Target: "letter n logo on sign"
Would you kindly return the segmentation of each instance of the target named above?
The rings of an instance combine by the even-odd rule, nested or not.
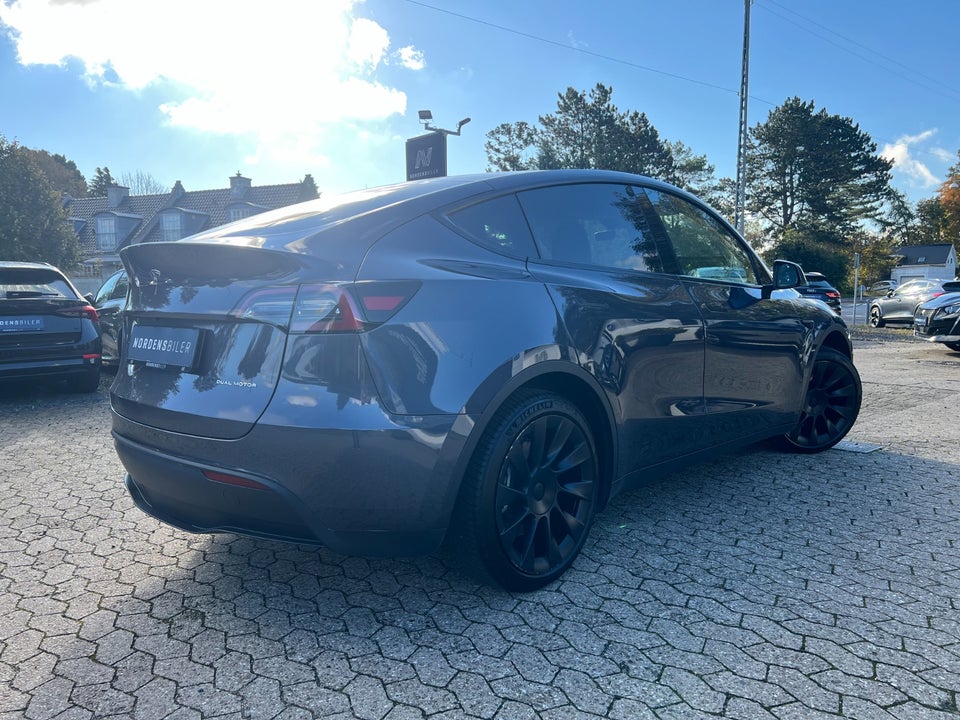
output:
[[[433,147],[418,150],[416,159],[415,170],[428,169],[430,165],[433,151]]]
[[[446,149],[446,135],[442,133],[430,133],[406,140],[406,180],[413,180],[436,177],[442,177],[447,175]]]

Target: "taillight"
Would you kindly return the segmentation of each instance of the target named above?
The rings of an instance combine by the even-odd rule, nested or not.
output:
[[[264,322],[284,327],[289,324],[297,293],[297,286],[279,286],[259,289],[252,292],[243,297],[230,314],[236,317]]]
[[[834,298],[838,299],[841,297],[839,292],[833,291],[826,291],[826,296],[830,298]]]
[[[402,308],[420,287],[418,282],[364,282],[362,283],[305,285],[300,287],[290,325],[291,332],[314,333],[351,333],[364,332],[386,321]]]
[[[85,305],[59,309],[55,312],[61,316],[70,317],[81,318],[85,317],[95,322],[99,319],[96,309],[90,305]]]

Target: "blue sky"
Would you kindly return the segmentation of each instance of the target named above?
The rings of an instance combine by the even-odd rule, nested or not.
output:
[[[189,191],[224,187],[239,170],[257,185],[294,182],[310,172],[322,193],[338,192],[403,181],[405,140],[422,132],[417,110],[431,109],[436,126],[453,129],[464,116],[472,118],[459,137],[449,137],[449,174],[485,171],[485,134],[501,122],[530,121],[555,110],[557,95],[570,86],[587,91],[599,82],[611,86],[619,109],[644,111],[664,138],[684,143],[716,166],[718,176],[735,177],[744,0],[643,0],[558,3],[554,0],[270,0],[0,0],[0,135],[29,147],[64,154],[91,180],[96,167],[108,166],[114,178],[144,172],[169,188],[179,179]],[[960,150],[960,0],[754,0],[751,11],[749,122],[754,125],[793,95],[858,123],[895,162],[894,183],[914,201],[933,195]]]

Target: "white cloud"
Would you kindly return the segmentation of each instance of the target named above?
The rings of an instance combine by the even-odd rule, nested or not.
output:
[[[886,143],[881,151],[881,156],[893,162],[893,169],[906,175],[910,180],[928,188],[938,186],[940,182],[924,163],[912,156],[911,149],[931,139],[938,132],[934,128],[915,135],[903,135],[893,143]]]
[[[401,48],[398,52],[400,61],[403,66],[413,70],[422,70],[425,66],[425,59],[423,53],[412,46],[408,46]]]
[[[949,163],[955,160],[956,154],[944,148],[938,147],[933,147],[930,151],[938,160]]]
[[[199,131],[253,137],[260,148],[253,156],[267,152],[298,156],[298,166],[312,158],[323,159],[323,139],[335,126],[347,123],[377,127],[406,110],[406,93],[377,81],[376,71],[391,53],[388,30],[371,20],[354,16],[360,0],[272,0],[267,5],[251,0],[16,0],[11,6],[0,0],[0,22],[11,29],[21,64],[65,65],[69,59],[81,60],[92,83],[113,83],[135,92],[158,82],[170,88],[170,99],[160,107],[171,124]],[[406,67],[416,70],[424,67],[422,55],[410,46],[399,51]]]

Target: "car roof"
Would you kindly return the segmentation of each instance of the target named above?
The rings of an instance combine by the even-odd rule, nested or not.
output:
[[[416,180],[329,196],[265,212],[185,238],[181,242],[223,241],[222,238],[249,238],[251,243],[262,247],[288,243],[300,230],[306,235],[316,233],[349,220],[366,217],[381,233],[390,226],[398,226],[420,215],[463,200],[551,185],[598,182],[641,183],[645,186],[677,193],[695,202],[703,202],[682,189],[647,176],[615,171],[574,169],[570,170],[544,170],[483,173]],[[391,217],[373,222],[372,217],[389,208]],[[271,236],[276,236],[277,244],[266,240]]]
[[[235,222],[215,227],[177,241],[128,245],[119,251],[125,265],[137,256],[149,264],[154,253],[164,254],[171,244],[219,244],[295,253],[306,263],[309,257],[325,263],[336,257],[335,277],[351,277],[373,244],[395,229],[420,217],[513,192],[567,184],[610,183],[637,185],[678,195],[697,205],[707,207],[702,200],[680,188],[646,176],[608,170],[536,170],[451,176],[412,181],[329,196],[257,214]]]
[[[58,270],[55,266],[45,262],[13,261],[0,261],[0,269],[37,269]]]

